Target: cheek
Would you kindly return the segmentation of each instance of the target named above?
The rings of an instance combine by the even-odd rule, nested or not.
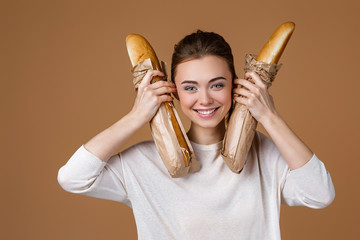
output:
[[[232,103],[232,89],[224,89],[224,91],[219,92],[216,97],[217,101],[221,103],[228,108],[230,108],[230,107]]]
[[[195,100],[193,96],[189,94],[181,93],[183,92],[178,92],[179,100],[180,105],[183,111],[185,111],[190,108],[195,104]]]

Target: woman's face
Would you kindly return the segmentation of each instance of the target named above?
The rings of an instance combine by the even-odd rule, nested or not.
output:
[[[183,113],[192,121],[192,125],[203,128],[214,128],[222,121],[230,109],[232,101],[232,77],[228,66],[225,60],[216,56],[211,55],[196,59],[190,60],[179,64],[176,69],[175,82],[180,103]]]

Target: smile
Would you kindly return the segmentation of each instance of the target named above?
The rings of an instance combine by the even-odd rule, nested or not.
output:
[[[219,108],[218,106],[217,108],[200,110],[200,109],[198,110],[194,109],[195,112],[199,114],[198,115],[201,117],[205,117],[206,118],[211,117],[216,114],[216,112]]]

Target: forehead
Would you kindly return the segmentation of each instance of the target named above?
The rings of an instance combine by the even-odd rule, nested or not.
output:
[[[179,64],[176,69],[175,82],[187,80],[201,81],[205,81],[213,78],[222,76],[227,79],[231,79],[231,73],[228,66],[227,62],[223,59],[219,57],[210,55],[211,56],[205,56],[201,58],[197,59],[193,59]]]

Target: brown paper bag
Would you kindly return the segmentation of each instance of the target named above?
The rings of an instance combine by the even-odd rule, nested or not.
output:
[[[223,147],[221,153],[225,162],[232,171],[236,173],[240,173],[244,166],[254,137],[257,125],[257,121],[253,117],[248,109],[243,105],[235,102],[228,124],[223,143]],[[245,72],[253,71],[257,73],[266,84],[270,87],[275,78],[276,75],[281,66],[277,64],[269,64],[257,61],[254,55],[247,54],[245,58],[246,63],[244,68]]]
[[[150,122],[150,126],[152,135],[157,149],[163,162],[172,178],[183,177],[189,172],[197,172],[200,168],[200,163],[196,160],[193,149],[182,124],[175,108],[172,102],[171,103],[167,102],[162,104],[153,118]],[[132,71],[134,78],[133,82],[136,90],[148,69],[154,69],[150,59],[145,60],[140,62],[133,67]],[[176,119],[189,148],[189,151],[181,147],[177,139],[173,126],[171,123],[171,116]],[[191,161],[189,166],[185,166],[184,155],[190,156]],[[163,65],[163,73],[165,69]]]

